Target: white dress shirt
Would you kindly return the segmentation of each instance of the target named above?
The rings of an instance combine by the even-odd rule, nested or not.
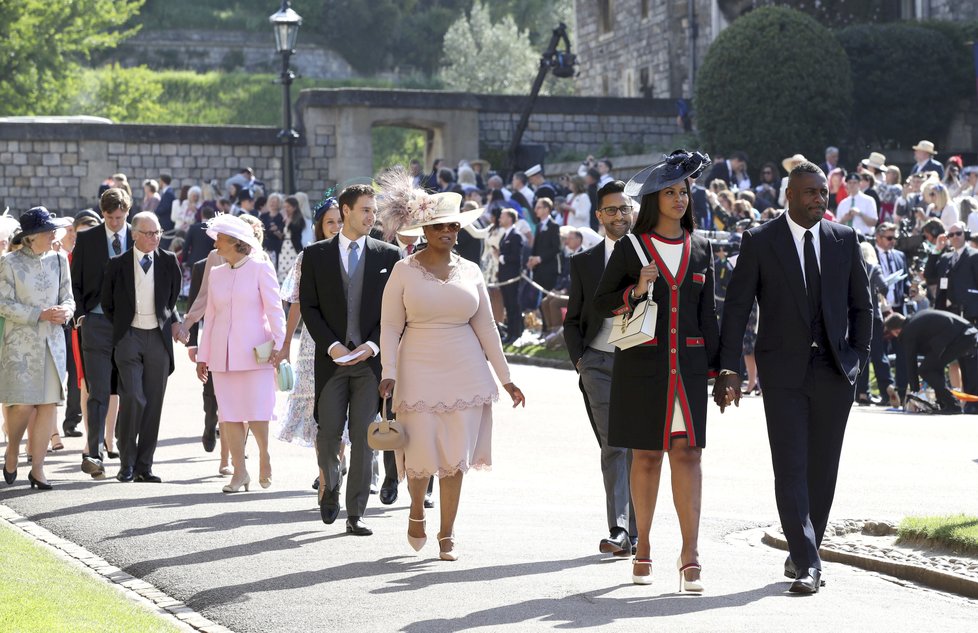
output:
[[[350,246],[354,241],[345,236],[342,231],[338,235],[339,242],[340,258],[341,263],[348,275],[349,273],[349,262]],[[355,241],[358,246],[358,266],[362,265],[364,257],[366,236],[362,236]],[[373,356],[379,356],[380,351],[378,346],[371,341],[363,341],[373,352]],[[338,340],[328,347],[327,353],[330,353],[334,347],[341,344]]]
[[[868,235],[872,234],[878,220],[878,211],[875,200],[871,197],[860,190],[853,196],[848,196],[837,204],[836,217],[840,219],[852,209],[855,208],[855,213],[851,219],[851,225],[854,230],[864,235]],[[869,224],[867,220],[873,221],[873,224]]]
[[[603,319],[601,327],[587,347],[603,352],[612,353],[616,350],[614,346],[608,342],[614,321],[613,317]],[[613,240],[606,236],[604,239],[605,248],[604,261],[604,266],[606,267],[616,244],[615,240]]]
[[[149,330],[158,329],[158,324],[155,305],[155,277],[154,273],[155,259],[152,253],[143,253],[137,248],[133,248],[134,262],[135,286],[135,311],[131,326],[138,329]],[[145,255],[150,256],[151,264],[148,270],[144,272],[141,262]]]
[[[813,244],[819,271],[821,271],[820,230],[821,220],[808,230],[804,228],[793,221],[789,213],[785,212],[784,215],[786,219],[793,239],[795,243],[796,248],[802,273],[802,279],[805,283],[807,292],[807,281],[805,278],[805,259],[804,254],[805,232],[810,230],[813,236]]]

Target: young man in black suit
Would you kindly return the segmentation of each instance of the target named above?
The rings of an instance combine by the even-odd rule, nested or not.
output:
[[[171,185],[172,181],[172,176],[168,173],[161,173],[159,179],[161,189],[160,194],[160,200],[155,211],[160,225],[164,231],[172,230],[174,226],[171,213],[172,205],[175,200],[175,193]]]
[[[747,156],[743,152],[734,151],[727,160],[718,162],[713,165],[708,173],[706,180],[707,186],[715,180],[722,180],[730,187],[737,184],[737,174],[746,170]]]
[[[345,423],[349,420],[350,454],[346,500],[348,514],[346,532],[361,536],[373,534],[362,519],[368,500],[372,466],[372,452],[367,443],[367,427],[380,409],[378,390],[381,372],[379,345],[381,306],[383,291],[394,265],[402,257],[397,247],[368,236],[376,219],[376,203],[373,189],[366,185],[350,185],[338,197],[343,223],[343,230],[333,238],[311,245],[304,250],[302,275],[300,281],[300,307],[303,320],[316,344],[315,378],[316,400],[314,412],[319,428],[317,443],[319,465],[326,478],[319,486],[321,519],[327,524],[333,523],[339,515],[339,490],[341,482],[339,447]]]
[[[948,388],[945,378],[945,367],[957,359],[962,369],[963,390],[967,394],[978,395],[978,383],[975,379],[978,374],[978,328],[960,316],[945,311],[926,309],[907,318],[897,313],[891,314],[884,323],[885,335],[889,338],[898,337],[907,352],[908,373],[912,392],[920,391],[918,374],[932,387],[941,413],[961,413],[961,406]],[[918,370],[917,356],[925,357]]]
[[[774,471],[776,501],[790,553],[784,573],[795,580],[788,591],[805,594],[816,593],[821,585],[821,560],[818,553],[832,504],[845,429],[855,390],[855,381],[869,354],[873,315],[868,278],[853,228],[822,220],[829,199],[825,176],[817,166],[807,161],[792,169],[787,187],[788,210],[777,219],[746,232],[726,296],[721,333],[721,371],[714,388],[714,400],[721,407],[739,403],[741,385],[739,371],[744,332],[756,297],[761,315],[754,357],[764,386],[763,397]]]
[[[87,403],[88,422],[87,451],[82,454],[82,471],[96,479],[105,478],[101,452],[105,439],[105,419],[108,409],[114,369],[113,356],[114,343],[112,322],[106,317],[102,305],[102,290],[104,273],[108,262],[128,250],[132,243],[132,235],[126,220],[132,202],[128,192],[118,188],[110,188],[101,195],[100,206],[104,221],[101,226],[78,234],[71,267],[72,288],[76,303],[75,322],[79,330],[85,377],[89,395]]]
[[[570,358],[579,375],[579,386],[584,396],[585,406],[600,448],[600,461],[605,491],[609,536],[600,540],[599,551],[620,556],[631,555],[637,533],[634,514],[631,510],[629,475],[630,450],[608,445],[608,427],[614,347],[608,341],[613,319],[601,317],[593,302],[594,295],[616,241],[624,236],[631,228],[632,203],[624,194],[625,182],[613,180],[598,191],[597,218],[605,229],[606,238],[594,247],[570,258],[570,293],[563,331]]]
[[[190,226],[185,240],[183,264],[191,268],[199,261],[205,260],[207,256],[214,247],[214,240],[206,234],[207,222],[216,216],[216,209],[210,202],[201,207],[202,220]]]
[[[500,253],[497,280],[501,283],[513,279],[519,279],[522,267],[523,236],[514,228],[518,217],[514,209],[502,209],[498,224],[504,233],[499,246]],[[501,287],[506,315],[506,337],[503,344],[511,344],[523,334],[523,322],[522,311],[519,301],[519,282],[512,282]]]
[[[102,305],[105,315],[112,323],[112,337],[120,384],[120,407],[118,431],[121,468],[116,478],[122,482],[139,482],[160,483],[161,479],[152,470],[168,376],[174,371],[173,342],[179,329],[180,317],[175,308],[183,277],[174,253],[159,248],[162,232],[155,213],[142,211],[133,217],[134,248],[108,262],[102,287]]]

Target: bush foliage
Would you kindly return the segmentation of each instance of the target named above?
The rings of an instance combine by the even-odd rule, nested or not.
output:
[[[833,35],[812,18],[798,11],[782,7],[765,7],[751,12],[734,22],[720,34],[708,51],[697,77],[695,107],[700,136],[708,150],[727,152],[738,149],[746,151],[754,165],[769,161],[779,163],[785,157],[798,152],[818,158],[826,145],[836,143],[846,131],[852,91],[849,62],[842,47]]]

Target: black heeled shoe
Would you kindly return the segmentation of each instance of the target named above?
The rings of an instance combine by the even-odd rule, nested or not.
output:
[[[42,491],[47,490],[51,490],[54,488],[49,484],[38,480],[33,476],[32,472],[28,474],[28,480],[30,484],[31,489],[37,488]]]
[[[116,459],[119,457],[119,453],[111,451],[107,448],[107,444],[104,440],[103,442],[103,447],[105,450],[107,457],[112,459]]]
[[[17,472],[16,468],[13,473],[6,471],[5,465],[2,466],[4,479],[7,485],[11,485],[16,481],[17,477]]]

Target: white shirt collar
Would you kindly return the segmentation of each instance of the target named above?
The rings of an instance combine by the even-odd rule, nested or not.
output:
[[[120,241],[125,241],[126,234],[125,227],[117,232],[110,230],[108,226],[103,222],[104,229],[109,240],[111,240],[115,234],[118,234]]]
[[[785,216],[790,230],[795,241],[804,244],[804,235],[807,230],[811,230],[813,237],[813,242],[818,252],[818,247],[820,242],[819,237],[821,220],[811,227],[811,229],[806,229],[794,221],[786,210],[783,215]]]
[[[353,240],[351,240],[341,232],[338,235],[340,249],[345,252],[348,251]],[[359,253],[362,253],[365,245],[366,236],[362,236],[356,240]]]
[[[144,256],[149,255],[151,262],[154,258],[152,252],[148,253],[143,252],[135,246],[133,248],[135,260],[138,262],[140,262]]]
[[[606,266],[609,260],[612,253],[615,247],[616,241],[612,239],[606,235],[604,239],[605,251],[604,257]]]

